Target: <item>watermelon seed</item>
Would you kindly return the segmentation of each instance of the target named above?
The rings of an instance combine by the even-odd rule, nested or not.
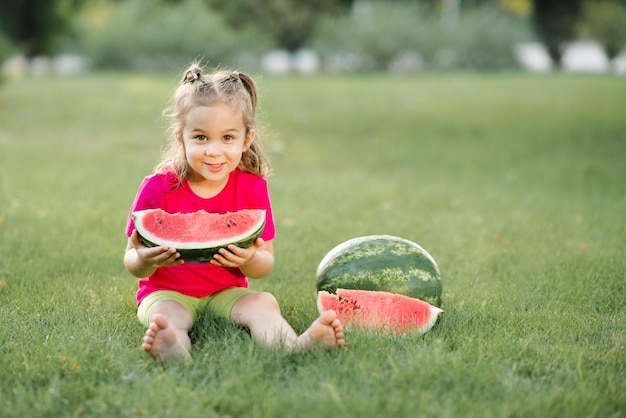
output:
[[[354,311],[360,310],[361,307],[359,306],[357,302],[348,298],[343,298],[339,296],[338,298],[341,303],[342,307],[344,307],[344,311],[348,309]]]

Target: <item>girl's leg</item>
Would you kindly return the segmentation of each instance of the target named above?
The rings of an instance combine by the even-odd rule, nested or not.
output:
[[[191,360],[190,352],[191,348],[191,342],[188,334],[192,326],[193,322],[192,318],[188,311],[178,302],[170,300],[162,300],[154,304],[150,313],[150,324],[144,335],[142,347],[151,357],[162,362],[166,362],[174,360],[181,360],[186,361]]]
[[[270,347],[282,344],[288,349],[304,349],[316,346],[321,346],[329,348],[337,348],[345,345],[343,329],[334,311],[327,311],[320,315],[302,335],[298,336],[293,329],[282,316],[278,302],[272,294],[265,292],[257,292],[244,295],[234,304],[231,313],[231,318],[235,324],[246,327],[250,330],[253,341],[265,347]]]

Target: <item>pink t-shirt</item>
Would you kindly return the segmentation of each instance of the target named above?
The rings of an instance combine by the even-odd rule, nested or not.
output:
[[[266,209],[266,223],[261,236],[266,242],[275,238],[275,227],[273,219],[269,194],[266,180],[259,176],[236,169],[230,175],[227,185],[217,196],[208,199],[202,198],[193,192],[186,179],[180,188],[172,189],[177,179],[173,173],[151,175],[144,178],[139,188],[129,214],[125,235],[130,236],[135,228],[130,213],[139,210],[159,208],[171,213],[190,213],[202,209],[209,212],[222,213],[246,209]],[[184,264],[178,266],[157,268],[153,275],[148,278],[139,279],[139,288],[136,295],[138,303],[149,294],[158,290],[171,290],[195,297],[205,297],[230,287],[248,287],[248,280],[239,268],[224,268],[209,263],[197,264]]]

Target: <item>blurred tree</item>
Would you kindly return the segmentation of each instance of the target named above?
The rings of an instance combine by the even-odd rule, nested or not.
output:
[[[228,22],[236,29],[251,25],[257,25],[269,31],[279,47],[294,51],[304,46],[311,35],[319,18],[325,13],[338,13],[348,9],[352,4],[354,0],[241,0],[237,1],[227,0],[205,0],[210,7],[224,15]]]
[[[72,12],[83,0],[12,0],[0,2],[0,28],[10,40],[16,43],[18,47],[28,57],[50,53],[54,45],[55,36],[68,27]]]
[[[601,43],[609,59],[615,58],[626,45],[626,6],[624,1],[620,2],[607,0],[596,0],[587,2],[584,10],[585,14],[585,18],[583,22],[583,28],[587,33],[587,35]]]
[[[564,42],[572,40],[575,34],[576,26],[582,14],[582,0],[533,0],[533,7],[532,18],[537,34],[545,46],[550,56],[556,65],[560,65],[562,54],[562,46]]]

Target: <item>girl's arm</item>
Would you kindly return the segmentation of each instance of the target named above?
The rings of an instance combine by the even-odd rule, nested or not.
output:
[[[179,265],[183,263],[176,249],[163,246],[155,247],[147,247],[140,241],[136,230],[134,230],[128,241],[124,258],[124,265],[129,272],[136,277],[141,278],[149,277],[159,267]]]
[[[273,249],[273,241],[264,241],[260,237],[253,245],[245,249],[230,244],[228,250],[223,249],[216,255],[211,263],[225,267],[238,267],[246,277],[253,279],[259,279],[265,277],[272,269],[274,260]]]

